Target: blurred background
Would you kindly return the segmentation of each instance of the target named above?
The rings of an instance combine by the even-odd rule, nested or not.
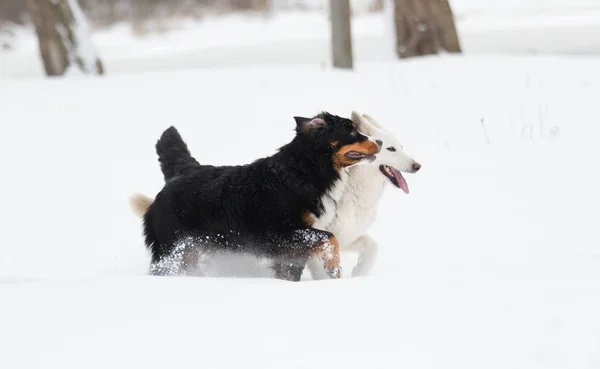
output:
[[[56,57],[67,50],[93,64],[100,62],[104,73],[128,73],[164,69],[261,65],[309,64],[327,68],[331,66],[354,67],[366,62],[450,52],[461,52],[469,54],[546,54],[591,55],[600,53],[600,2],[596,0],[460,0],[440,1],[417,0],[106,0],[45,0],[1,0],[0,5],[0,78],[17,78],[64,74],[71,57]],[[55,31],[57,23],[78,31],[70,38]],[[339,62],[334,62],[334,44],[340,45],[338,52]],[[81,8],[83,17],[77,18],[73,8]]]

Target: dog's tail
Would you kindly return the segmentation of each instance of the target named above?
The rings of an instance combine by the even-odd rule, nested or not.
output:
[[[175,177],[187,173],[200,166],[200,164],[191,155],[186,144],[182,139],[176,128],[172,126],[165,130],[156,144],[156,151],[158,155],[162,173],[166,182]]]
[[[142,194],[135,194],[130,197],[129,202],[131,207],[133,211],[138,217],[143,218],[149,208],[153,202],[152,199]]]

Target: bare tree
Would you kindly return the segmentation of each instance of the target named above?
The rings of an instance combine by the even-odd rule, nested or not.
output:
[[[331,36],[333,59],[333,66],[339,68],[353,69],[352,41],[351,34],[351,12],[349,0],[330,0]]]
[[[442,50],[450,52],[461,52],[460,46],[452,12],[448,0],[394,0],[394,17],[396,32],[396,52],[400,58],[404,58],[422,55],[435,54]]]
[[[102,63],[89,37],[87,21],[76,0],[26,0],[28,9],[33,19],[38,37],[40,52],[47,76],[57,76],[65,74],[70,67],[77,67],[85,74],[102,75],[104,72]]]

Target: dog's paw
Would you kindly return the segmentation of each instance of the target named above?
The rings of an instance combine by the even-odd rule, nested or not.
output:
[[[357,265],[353,268],[352,273],[352,277],[362,277],[367,275],[368,274],[361,265]]]
[[[330,278],[335,279],[340,279],[342,275],[342,270],[341,266],[338,266],[331,269],[327,269],[327,273]]]

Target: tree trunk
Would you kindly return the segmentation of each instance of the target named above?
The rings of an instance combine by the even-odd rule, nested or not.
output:
[[[461,52],[460,46],[451,9],[448,0],[394,0],[394,19],[396,27],[396,53],[401,58],[432,54],[437,54],[441,50],[452,52]]]
[[[352,45],[351,30],[351,17],[350,4],[349,0],[330,0],[331,32],[332,30],[331,36],[333,59],[333,66],[339,68],[353,69]]]
[[[26,0],[28,9],[33,19],[38,37],[40,52],[47,76],[58,76],[63,75],[72,67],[78,68],[85,74],[100,75],[104,73],[101,61],[89,37],[87,26],[87,21],[76,0]]]

